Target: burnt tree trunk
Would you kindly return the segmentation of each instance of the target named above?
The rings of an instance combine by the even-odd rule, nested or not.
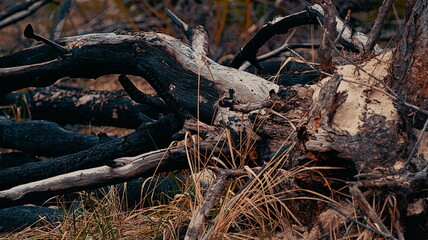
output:
[[[393,77],[390,84],[395,91],[411,103],[423,109],[428,109],[428,82],[427,78],[428,74],[428,31],[427,27],[428,21],[428,5],[427,1],[406,1],[410,11],[409,15],[402,34],[394,51],[393,63],[392,67]],[[420,129],[428,116],[418,114],[415,125]]]

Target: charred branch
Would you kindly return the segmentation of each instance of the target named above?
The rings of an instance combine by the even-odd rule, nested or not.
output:
[[[178,121],[171,114],[153,123],[143,125],[134,132],[124,137],[106,142],[76,153],[55,158],[40,162],[29,163],[16,167],[0,170],[0,179],[2,183],[1,189],[5,189],[22,184],[54,176],[65,173],[98,166],[109,164],[113,159],[125,156],[135,155],[150,151],[160,147],[166,147],[171,141],[171,136],[182,128],[182,122]]]
[[[113,126],[134,129],[138,128],[143,122],[139,118],[140,113],[152,119],[157,119],[160,113],[166,115],[170,112],[167,107],[159,98],[145,95],[148,100],[144,103],[138,104],[132,101],[124,91],[108,91],[86,90],[78,88],[68,87],[57,85],[31,90],[24,92],[10,93],[0,98],[0,105],[4,106],[25,104],[31,114],[31,119],[36,120],[47,120],[55,122],[62,125],[71,124],[89,124],[99,126]]]
[[[323,8],[324,14],[324,18],[323,33],[320,48],[317,53],[317,59],[320,64],[323,71],[330,73],[334,73],[334,66],[332,61],[333,39],[337,36],[340,40],[340,35],[338,35],[336,28],[336,17],[335,10],[334,6],[330,0],[321,0],[316,2]],[[344,26],[341,33],[343,34],[344,29],[346,29],[346,25],[347,24],[343,23]]]
[[[18,166],[26,163],[39,161],[39,159],[32,155],[27,153],[17,152],[13,152],[9,153],[6,153],[0,154],[0,169],[3,169]]]
[[[42,226],[47,223],[53,223],[58,221],[62,219],[63,213],[61,210],[44,207],[34,206],[17,206],[9,208],[0,210],[0,232],[7,231],[14,231],[22,229],[26,227],[33,226]]]
[[[118,80],[125,91],[131,98],[134,101],[141,104],[147,104],[157,108],[159,110],[164,110],[158,112],[166,112],[164,111],[168,109],[168,106],[163,102],[161,100],[144,93],[139,90],[138,89],[126,76],[127,75],[120,75],[118,79]]]
[[[248,73],[220,65],[209,59],[202,60],[200,55],[177,39],[158,33],[126,33],[120,34],[109,33],[105,34],[91,34],[67,38],[58,43],[70,49],[71,54],[67,54],[60,58],[58,53],[46,46],[39,46],[0,58],[0,95],[29,86],[49,86],[62,77],[80,77],[95,78],[102,75],[114,73],[128,74],[142,76],[156,89],[161,89],[170,91],[180,104],[194,116],[199,111],[201,120],[210,124],[216,112],[216,103],[221,96],[226,95],[232,88],[236,93],[237,103],[259,102],[269,98],[269,91],[278,91],[278,86],[263,79]]]
[[[58,44],[40,35],[34,33],[34,32],[33,28],[31,24],[28,24],[25,29],[24,32],[24,36],[28,38],[43,42],[44,43],[49,46],[50,46],[54,49],[62,56],[67,55],[65,54],[70,54],[70,50],[69,49]]]
[[[115,139],[113,138],[109,138],[102,140],[97,136],[93,135],[78,134],[67,130],[54,123],[42,120],[18,122],[8,119],[0,120],[0,147],[18,150],[35,155],[44,156],[60,156],[77,152],[93,147],[108,139]]]
[[[277,34],[283,34],[287,33],[289,29],[299,26],[313,24],[318,24],[318,18],[323,25],[325,21],[325,14],[322,7],[316,3],[315,5],[307,7],[307,11],[303,11],[284,17],[278,17],[261,28],[255,35],[241,50],[235,57],[230,65],[231,67],[238,68],[246,61],[259,68],[261,68],[256,57],[257,51],[270,39]],[[341,19],[336,16],[336,34],[336,38],[341,31],[342,33],[338,42],[345,48],[343,49],[354,52],[363,52],[363,50],[368,38],[364,34],[357,32],[345,25]],[[381,49],[377,44],[375,47],[375,52],[379,53]]]
[[[188,168],[187,156],[189,149],[183,146],[179,146],[145,153],[135,157],[121,158],[112,161],[111,164],[116,166],[104,166],[71,172],[53,177],[20,185],[4,191],[0,191],[0,206],[4,208],[10,206],[26,203],[32,203],[47,199],[55,195],[82,190],[106,186],[135,179],[139,177],[147,177],[151,176],[155,173],[170,171]],[[199,147],[199,152],[195,149],[190,149],[191,154],[198,154],[213,151],[214,143],[201,143]]]
[[[381,6],[378,11],[379,13],[375,21],[373,28],[370,33],[368,37],[367,44],[366,42],[365,49],[366,53],[369,54],[374,49],[375,45],[381,34],[383,26],[385,23],[387,15],[392,6],[394,2],[393,0],[384,0]]]

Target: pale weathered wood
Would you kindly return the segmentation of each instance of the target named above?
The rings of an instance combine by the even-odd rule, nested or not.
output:
[[[22,184],[35,181],[73,171],[109,164],[111,160],[121,157],[139,154],[153,150],[159,147],[163,147],[168,146],[171,141],[171,136],[182,128],[182,123],[171,114],[155,122],[143,125],[134,132],[120,138],[105,142],[75,153],[54,158],[44,161],[27,163],[21,166],[0,170],[0,182],[2,182],[0,189],[7,189]]]
[[[36,202],[58,194],[105,186],[127,181],[140,177],[147,177],[157,173],[188,168],[187,153],[193,154],[197,154],[197,149],[190,149],[184,146],[178,146],[145,153],[137,156],[132,157],[120,158],[110,162],[109,166],[104,166],[71,172],[48,178],[16,186],[6,190],[0,191],[0,208],[31,202]],[[211,152],[215,144],[211,142],[207,143],[201,143],[198,148],[202,154],[207,151]]]
[[[91,34],[74,37],[66,38],[60,43],[70,50],[71,54],[67,54],[62,58],[57,58],[59,54],[43,46],[39,46],[0,58],[0,95],[29,86],[48,86],[63,77],[90,77],[95,78],[104,74],[118,73],[142,76],[156,89],[168,89],[177,99],[179,103],[195,116],[198,111],[201,121],[210,122],[215,115],[215,106],[218,100],[229,95],[229,89],[234,89],[236,103],[256,103],[264,101],[269,98],[271,91],[278,91],[277,85],[252,74],[218,64],[210,59],[196,52],[179,40],[164,34],[149,32],[147,33],[121,33]],[[29,55],[34,57],[22,58]]]

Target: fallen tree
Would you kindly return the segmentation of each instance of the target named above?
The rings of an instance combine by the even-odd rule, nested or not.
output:
[[[134,113],[119,118],[131,118],[129,127],[136,127],[136,111],[140,111],[141,126],[128,136],[99,143],[95,136],[85,137],[90,143],[78,148],[72,154],[0,170],[0,179],[3,183],[0,193],[0,205],[6,207],[47,198],[56,194],[109,185],[160,172],[188,168],[186,147],[173,147],[150,152],[155,149],[167,147],[176,133],[184,129],[200,136],[203,140],[197,144],[195,155],[206,163],[216,155],[223,167],[238,168],[226,160],[238,156],[244,165],[255,165],[261,168],[254,172],[247,170],[251,182],[274,168],[275,175],[283,169],[289,170],[311,162],[342,168],[343,180],[349,182],[349,193],[356,199],[361,210],[377,227],[362,225],[374,234],[393,239],[404,236],[403,230],[397,226],[391,233],[368,203],[360,188],[380,189],[384,195],[391,194],[404,204],[390,211],[392,217],[409,210],[406,203],[418,200],[418,194],[427,184],[427,155],[421,147],[427,121],[417,137],[407,113],[415,111],[424,122],[427,118],[427,110],[422,107],[427,97],[412,97],[417,91],[409,87],[397,93],[397,77],[404,78],[403,72],[409,71],[417,78],[416,82],[426,90],[426,79],[421,79],[420,66],[408,63],[406,70],[396,70],[391,78],[388,74],[394,61],[393,55],[402,54],[401,47],[393,53],[374,44],[376,32],[369,38],[350,29],[341,19],[334,17],[329,1],[323,1],[295,14],[276,19],[265,26],[242,48],[229,67],[220,65],[209,58],[206,32],[199,26],[189,26],[170,12],[170,16],[190,40],[190,46],[166,34],[150,32],[124,32],[75,36],[52,42],[34,33],[31,25],[26,27],[25,36],[46,43],[0,58],[0,102],[10,103],[18,93],[10,93],[21,88],[50,86],[62,77],[86,77],[93,78],[112,73],[122,74],[118,79],[131,99],[148,107],[134,106],[130,101],[115,103],[105,111],[113,115],[118,105]],[[246,60],[258,68],[263,68],[256,59],[257,50],[274,35],[286,33],[290,28],[307,24],[320,24],[326,29],[321,46],[321,69],[335,72],[330,75],[303,59],[308,68],[326,77],[316,85],[282,86],[238,69]],[[421,24],[428,17],[426,5],[418,0],[404,32],[422,48],[428,37]],[[336,66],[335,70],[330,58],[335,39],[346,49],[374,57],[357,63],[344,56],[349,65]],[[124,74],[143,76],[162,100],[141,94]],[[213,219],[211,226],[203,231],[187,232],[188,239],[215,237],[214,230],[221,224],[232,224],[218,221],[224,214]],[[53,100],[63,95],[74,96],[74,103],[82,102],[94,93],[51,88]],[[41,154],[23,143],[12,144],[5,140],[1,146],[25,151],[34,154]],[[235,175],[219,170],[218,185],[215,189],[215,197],[223,190],[226,179]],[[350,219],[348,206],[337,204],[334,209],[346,216],[334,226],[338,228]],[[198,213],[191,223],[193,231],[206,223],[207,213]],[[38,103],[36,95],[40,98],[44,89],[38,89],[31,97],[34,107],[44,103],[46,96]],[[254,155],[237,150],[249,145],[257,145]],[[201,209],[213,207],[213,201],[208,192],[206,203],[202,203]],[[144,154],[124,161],[119,157]],[[230,146],[216,151],[215,144]],[[317,230],[306,229],[307,234],[314,235]],[[418,54],[417,62],[427,61]],[[423,33],[410,36],[411,30]],[[158,113],[170,114],[156,119]],[[72,109],[78,109],[80,104],[73,104]],[[102,109],[104,104],[91,106]],[[86,122],[89,117],[81,117],[81,121]],[[292,185],[281,188],[286,192]],[[184,138],[185,144],[189,144],[188,138]],[[238,190],[235,199],[240,197]],[[325,226],[315,225],[317,229]]]

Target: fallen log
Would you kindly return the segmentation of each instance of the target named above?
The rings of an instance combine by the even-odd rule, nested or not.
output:
[[[26,227],[42,226],[48,223],[52,224],[53,223],[61,220],[63,215],[62,211],[58,209],[54,209],[45,207],[33,206],[17,206],[9,208],[0,210],[0,232],[13,231],[21,230]]]
[[[193,115],[199,117],[203,122],[210,123],[215,115],[217,108],[216,104],[219,99],[229,96],[229,90],[232,89],[235,93],[234,97],[237,103],[259,103],[269,98],[271,90],[278,91],[278,86],[261,78],[251,74],[231,68],[219,65],[210,59],[193,51],[189,46],[174,38],[160,33],[125,33],[91,34],[66,38],[57,44],[56,50],[46,45],[33,47],[10,55],[0,57],[0,95],[4,95],[12,91],[31,86],[49,86],[62,77],[79,77],[96,78],[102,75],[116,73],[135,75],[144,77],[158,93],[167,90],[176,98],[179,103]],[[28,26],[27,31],[32,33],[32,29]]]
[[[55,195],[87,189],[91,189],[110,185],[131,180],[140,177],[148,177],[157,173],[188,168],[187,154],[212,153],[212,151],[219,151],[214,149],[215,144],[210,142],[199,145],[199,149],[189,149],[185,146],[173,147],[145,153],[134,157],[121,158],[111,161],[110,166],[103,166],[92,168],[87,165],[85,170],[74,171],[37,181],[33,180],[21,185],[14,183],[15,186],[7,190],[0,191],[0,208],[3,208],[26,203],[36,203]]]
[[[25,183],[31,182],[69,172],[108,164],[113,159],[125,156],[130,156],[139,154],[156,149],[158,147],[164,147],[169,145],[171,141],[171,136],[182,128],[182,122],[177,120],[173,115],[169,115],[153,123],[143,125],[134,132],[121,138],[109,141],[79,152],[55,158],[45,161],[29,163],[16,167],[0,170],[0,181],[3,183],[0,189],[5,189]]]
[[[38,88],[34,90],[29,90],[25,92],[10,93],[0,98],[0,105],[6,106],[22,102],[24,97],[32,120],[47,120],[55,122],[62,125],[71,124],[89,124],[99,126],[113,126],[125,128],[137,128],[142,124],[139,114],[141,113],[150,118],[157,119],[160,113],[166,115],[170,112],[167,106],[162,103],[160,99],[152,97],[161,103],[155,105],[146,103],[144,104],[138,104],[132,101],[124,91],[106,91],[86,90],[77,88],[54,85],[44,88]]]
[[[81,134],[67,130],[56,124],[48,121],[40,120],[18,122],[8,119],[0,119],[0,147],[5,148],[18,150],[35,155],[51,157],[54,156],[61,156],[81,151],[90,148],[107,141],[115,139],[116,138],[112,137]]]

